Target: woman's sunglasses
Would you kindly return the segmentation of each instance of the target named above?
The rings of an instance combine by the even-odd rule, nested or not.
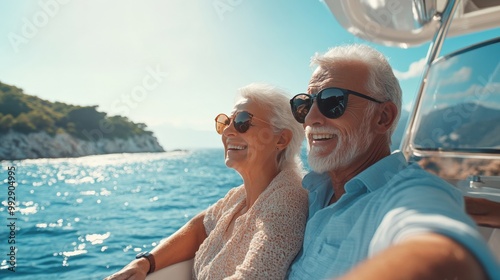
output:
[[[252,125],[252,119],[256,119],[265,123],[272,125],[270,123],[259,118],[255,117],[250,113],[246,111],[241,111],[236,113],[232,119],[233,125],[237,132],[241,133],[245,133]],[[220,113],[215,119],[215,126],[217,133],[222,134],[225,128],[229,126],[231,122],[231,118],[229,118],[226,114]]]
[[[345,112],[348,100],[348,95],[350,94],[378,103],[383,103],[369,96],[360,93],[345,89],[332,87],[324,89],[316,94],[307,94],[303,93],[295,95],[290,101],[291,108],[294,118],[300,123],[304,123],[305,119],[311,108],[315,99],[316,99],[319,110],[324,116],[331,119],[335,119],[341,117]]]

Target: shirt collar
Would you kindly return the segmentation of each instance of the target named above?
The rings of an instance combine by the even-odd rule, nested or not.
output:
[[[345,184],[345,188],[346,192],[356,192],[363,188],[365,188],[371,192],[375,191],[385,185],[396,174],[408,166],[408,164],[402,152],[397,151],[380,160],[357,175]],[[311,191],[322,192],[327,196],[331,191],[331,181],[329,175],[326,173],[317,174],[319,173],[310,172],[306,177],[304,181],[304,186]]]
[[[347,193],[351,187],[358,189],[360,185],[364,185],[371,192],[375,191],[383,186],[387,184],[387,182],[402,170],[408,166],[407,161],[402,152],[397,151],[391,154],[380,160],[357,175],[346,184],[345,188]]]
[[[329,200],[333,194],[332,184],[328,173],[320,173],[310,172],[303,178],[303,185],[309,192],[309,196],[310,216],[314,212],[322,208],[327,205]]]

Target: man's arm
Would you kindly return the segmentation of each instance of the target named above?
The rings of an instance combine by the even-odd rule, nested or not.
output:
[[[435,279],[443,280],[447,279],[452,280],[472,279],[476,280],[487,279],[485,273],[479,263],[469,251],[451,239],[442,235],[432,233],[429,233],[409,238],[384,250],[377,255],[361,263],[348,273],[338,280],[381,279],[391,280],[394,279]]]

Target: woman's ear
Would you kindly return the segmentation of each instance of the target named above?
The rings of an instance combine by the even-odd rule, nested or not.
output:
[[[383,134],[387,132],[391,127],[396,119],[398,112],[397,106],[392,102],[388,101],[381,104],[379,105],[382,107],[380,110],[376,110],[379,112],[378,116],[379,117],[374,119],[378,122],[376,122],[376,130],[381,133]]]
[[[288,129],[284,129],[281,133],[277,143],[276,146],[279,151],[284,150],[288,145],[292,139],[292,131]]]

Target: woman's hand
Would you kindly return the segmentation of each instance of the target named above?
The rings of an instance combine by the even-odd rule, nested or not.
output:
[[[464,197],[465,199],[466,210],[469,215],[473,218],[478,225],[491,227],[500,228],[500,203],[485,199],[481,198]]]
[[[144,258],[140,258],[142,259],[135,260],[130,263],[119,271],[112,275],[105,278],[104,280],[144,280],[149,270],[149,262]]]

